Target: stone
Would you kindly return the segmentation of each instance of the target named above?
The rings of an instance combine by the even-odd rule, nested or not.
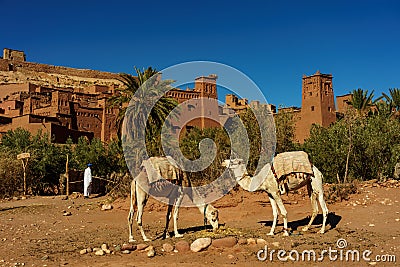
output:
[[[41,259],[42,260],[48,260],[49,258],[49,256],[48,255],[44,255]]]
[[[101,245],[101,249],[104,251],[108,249],[108,245],[104,243],[104,244]]]
[[[132,244],[123,244],[121,249],[120,247],[119,250],[127,250],[132,251],[136,250],[137,246]]]
[[[190,251],[190,246],[188,242],[184,240],[182,240],[178,242],[175,245],[175,249],[179,252],[185,252]]]
[[[101,210],[103,211],[110,210],[114,207],[110,204],[103,204]]]
[[[210,246],[212,241],[211,238],[198,238],[190,245],[190,249],[194,252],[198,252],[205,249],[209,246]]]
[[[65,212],[64,211],[63,216],[71,216],[72,214],[72,213],[68,211],[69,212]]]
[[[231,254],[230,254],[226,257],[229,257],[227,258],[231,260],[235,259],[235,256]]]
[[[129,254],[132,252],[128,250],[122,250],[122,252],[120,253],[125,254]]]
[[[256,240],[253,238],[248,238],[247,240],[247,244],[250,245],[256,245]]]
[[[165,252],[172,252],[174,250],[174,246],[169,243],[164,243],[162,247]]]
[[[276,247],[279,247],[280,245],[280,243],[278,242],[272,242],[272,245]]]
[[[121,246],[117,245],[114,247],[114,251],[121,251]],[[136,247],[135,248],[136,250]]]
[[[107,254],[111,254],[111,250],[107,249],[106,250],[102,250]]]
[[[95,255],[99,256],[103,256],[105,253],[101,248],[99,251],[98,249],[95,253]]]
[[[82,255],[88,253],[87,249],[82,249],[82,251],[81,249],[79,253]]]
[[[264,246],[267,245],[267,241],[261,238],[257,238],[256,242],[258,246],[259,245],[260,245]]]
[[[143,244],[138,244],[137,246],[137,250],[140,251],[145,249],[150,245],[145,244],[141,243]]]
[[[155,255],[155,250],[153,246],[150,246],[146,248],[145,251],[147,251],[147,257],[154,257]]]
[[[212,245],[215,247],[219,248],[226,247],[232,247],[236,245],[237,243],[237,239],[234,237],[225,237],[223,238],[215,239],[212,241]]]
[[[63,195],[61,198],[61,200],[68,200],[68,195]]]
[[[243,238],[241,238],[238,240],[238,244],[241,245],[247,245],[247,239]]]
[[[96,247],[94,249],[93,247],[93,252],[96,252],[103,249]]]

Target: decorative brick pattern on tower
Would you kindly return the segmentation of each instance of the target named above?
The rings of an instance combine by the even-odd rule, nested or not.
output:
[[[331,124],[336,121],[335,106],[332,79],[333,78],[331,74],[321,74],[318,70],[314,75],[308,76],[303,75],[302,82],[302,102],[301,115],[296,124],[296,139],[301,143],[303,143],[305,139],[309,137],[309,134],[312,124],[318,124],[324,127],[327,127]]]

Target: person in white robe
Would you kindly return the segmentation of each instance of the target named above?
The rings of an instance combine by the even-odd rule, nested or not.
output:
[[[85,169],[84,174],[84,198],[88,198],[91,192],[90,193],[91,189],[92,179],[91,168],[89,168],[93,165],[90,163],[86,166],[89,166]]]

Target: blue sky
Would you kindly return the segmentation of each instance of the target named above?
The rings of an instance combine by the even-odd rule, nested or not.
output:
[[[400,1],[379,0],[349,1],[224,1],[91,1],[20,1],[0,0],[0,24],[2,28],[0,35],[0,48],[7,47],[26,51],[28,61],[50,64],[115,72],[134,73],[133,66],[142,67],[152,66],[160,70],[175,64],[196,60],[209,60],[229,65],[248,75],[263,92],[270,103],[288,106],[301,106],[301,79],[303,74],[310,75],[319,70],[323,73],[331,73],[334,77],[333,83],[335,95],[342,95],[358,88],[374,90],[376,97],[390,88],[400,88]],[[252,99],[250,91],[248,97]]]

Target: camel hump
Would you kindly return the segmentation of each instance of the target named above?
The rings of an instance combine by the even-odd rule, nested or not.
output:
[[[273,161],[273,167],[278,178],[282,176],[291,174],[292,173],[300,173],[313,174],[312,165],[310,161],[307,153],[303,151],[294,151],[292,152],[286,152],[276,155]]]

